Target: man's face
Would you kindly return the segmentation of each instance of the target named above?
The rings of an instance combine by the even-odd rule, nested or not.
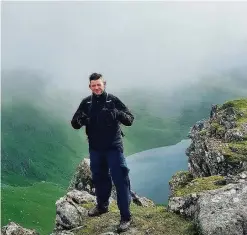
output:
[[[93,93],[97,95],[99,95],[104,91],[105,87],[105,85],[103,79],[99,78],[101,79],[95,80],[90,81],[90,85],[89,86]]]

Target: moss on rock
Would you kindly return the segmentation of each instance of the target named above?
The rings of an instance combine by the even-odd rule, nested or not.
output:
[[[222,176],[217,176],[219,175],[215,176],[197,178],[193,180],[188,184],[182,187],[179,187],[175,189],[175,191],[174,196],[178,197],[185,196],[189,194],[202,192],[208,190],[213,190],[222,187],[222,185],[218,185],[215,183],[224,179],[224,177]]]
[[[232,107],[242,110],[246,110],[247,108],[247,98],[242,98],[244,99],[238,99],[225,102],[220,108],[221,109],[225,109],[231,107]]]
[[[234,142],[226,144],[222,151],[223,156],[228,160],[226,161],[232,162],[247,161],[247,141],[241,141],[237,142]]]
[[[192,181],[193,177],[189,171],[179,171],[173,175],[171,181],[170,179],[169,183],[171,190],[172,195],[171,196],[173,195],[176,188],[185,186],[187,184]]]

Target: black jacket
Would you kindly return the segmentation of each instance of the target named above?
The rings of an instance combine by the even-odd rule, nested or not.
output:
[[[134,118],[133,114],[130,111],[117,97],[104,91],[101,95],[98,96],[94,94],[83,99],[73,117],[71,121],[71,124],[74,129],[79,129],[83,126],[86,126],[86,133],[88,137],[89,144],[89,148],[97,150],[107,150],[117,148],[123,151],[123,144],[121,135],[122,133],[120,126],[120,124],[127,126],[131,126],[133,122]]]

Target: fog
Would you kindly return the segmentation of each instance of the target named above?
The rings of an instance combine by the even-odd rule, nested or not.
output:
[[[2,70],[26,69],[40,71],[52,79],[51,88],[65,88],[74,91],[87,89],[88,77],[92,72],[102,73],[107,82],[110,89],[115,90],[142,87],[169,90],[187,83],[195,81],[208,74],[213,74],[229,69],[247,66],[247,32],[246,28],[247,16],[247,2],[164,2],[154,2],[150,1],[138,2],[78,2],[48,2],[44,1],[32,2],[10,2],[4,1],[2,5]]]

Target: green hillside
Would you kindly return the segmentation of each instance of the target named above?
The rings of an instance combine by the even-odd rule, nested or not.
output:
[[[83,143],[83,137],[77,132],[73,132],[65,122],[58,117],[53,116],[41,109],[30,103],[24,103],[20,101],[15,103],[3,103],[2,108],[2,182],[7,184],[16,185],[21,185],[26,183],[29,178],[31,182],[38,181],[50,181],[66,185],[80,159],[86,154],[86,147]]]
[[[2,215],[1,222],[2,226],[6,224],[10,221],[14,221],[20,224],[25,227],[30,229],[35,228],[39,231],[41,235],[45,235],[49,234],[52,230],[54,226],[56,211],[55,203],[57,199],[61,197],[65,194],[65,190],[58,185],[51,183],[37,183],[32,186],[20,187],[6,186],[2,188]]]

